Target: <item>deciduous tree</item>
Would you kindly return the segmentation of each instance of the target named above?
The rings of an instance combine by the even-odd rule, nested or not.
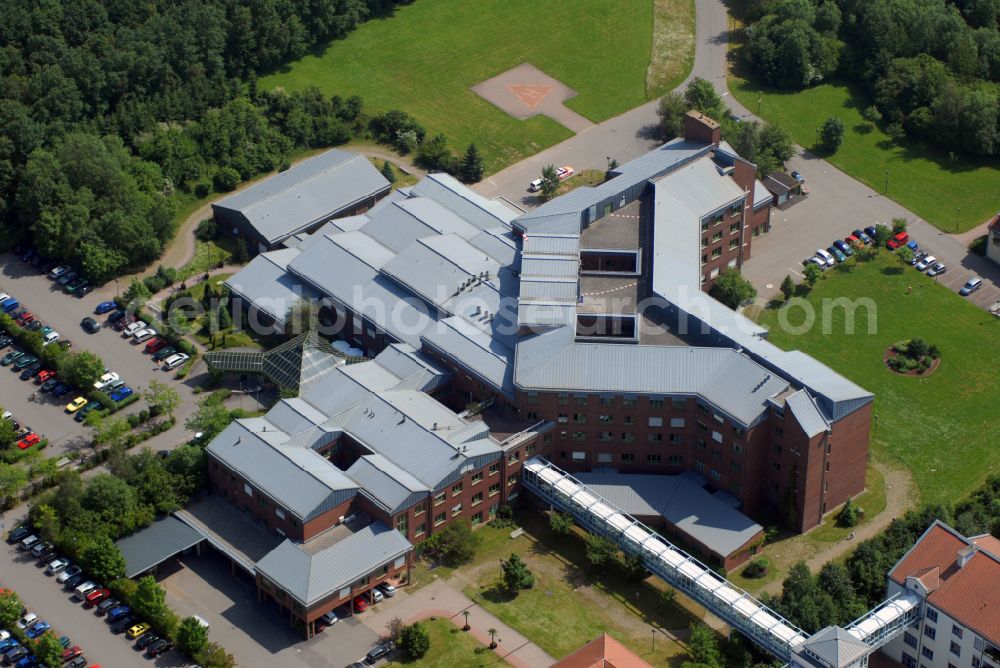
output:
[[[120,550],[114,542],[106,536],[96,536],[92,544],[84,550],[81,560],[82,564],[91,576],[100,582],[109,582],[124,577],[126,569],[126,562]]]
[[[681,94],[676,92],[669,92],[660,99],[657,109],[659,120],[658,126],[660,137],[666,141],[683,135],[684,118],[690,107]]]
[[[719,275],[710,291],[712,296],[733,309],[753,299],[757,294],[756,290],[751,283],[742,277],[738,270],[732,269],[726,269]]]
[[[430,647],[430,638],[428,633],[421,623],[417,622],[408,626],[404,627],[400,633],[400,645],[410,659],[414,661],[421,659],[428,651]]]
[[[178,649],[188,656],[193,658],[205,649],[208,643],[208,629],[199,622],[199,620],[193,617],[186,617],[180,623],[178,627],[176,640]]]
[[[524,561],[516,554],[512,554],[508,560],[501,560],[502,580],[504,587],[510,592],[515,593],[523,589],[529,589],[534,586],[535,581],[535,577],[528,568]]]

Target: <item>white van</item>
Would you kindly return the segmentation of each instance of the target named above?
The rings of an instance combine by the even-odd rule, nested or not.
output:
[[[53,330],[44,335],[43,340],[43,346],[48,345],[57,341],[60,339],[60,334],[56,331]]]
[[[88,581],[75,588],[73,595],[74,599],[81,601],[86,597],[86,595],[97,587],[96,582]]]
[[[816,252],[816,256],[826,262],[827,266],[832,267],[836,264],[836,259],[827,251],[819,248]]]
[[[528,189],[529,192],[537,192],[542,189],[543,181],[542,179],[537,179],[530,182]]]

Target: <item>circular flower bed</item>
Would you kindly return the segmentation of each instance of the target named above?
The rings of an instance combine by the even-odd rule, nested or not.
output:
[[[940,352],[936,345],[930,344],[920,338],[915,338],[896,342],[885,351],[884,361],[889,368],[895,372],[904,375],[929,375],[937,369],[941,361]]]

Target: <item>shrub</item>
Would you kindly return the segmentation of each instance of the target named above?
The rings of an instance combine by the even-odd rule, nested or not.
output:
[[[768,573],[769,563],[765,557],[751,562],[743,569],[742,573],[743,577],[753,579],[762,578]]]
[[[418,660],[426,654],[430,647],[430,638],[425,628],[418,622],[405,627],[400,631],[399,638],[400,646],[411,660]]]
[[[505,561],[501,559],[502,577],[502,581],[505,588],[510,592],[515,593],[523,589],[529,589],[533,587],[535,583],[535,577],[521,558],[516,554],[512,553],[509,559]]]
[[[195,231],[195,235],[199,240],[207,242],[213,240],[217,234],[217,226],[215,220],[210,218],[200,221]]]
[[[239,172],[235,169],[231,167],[222,167],[216,173],[213,178],[213,182],[216,189],[221,192],[228,192],[233,190],[239,185],[241,178]]]
[[[856,526],[859,520],[858,513],[850,498],[849,498],[837,515],[836,520],[838,526],[845,528],[853,527]]]

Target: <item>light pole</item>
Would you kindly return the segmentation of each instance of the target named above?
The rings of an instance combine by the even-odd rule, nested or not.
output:
[[[817,149],[819,148],[820,144],[820,129],[816,127],[815,131],[816,137],[815,145]]]
[[[757,109],[756,113],[759,115],[761,107],[762,100],[762,96],[759,96],[758,100]]]
[[[956,223],[955,230],[957,233],[959,224],[960,218],[960,211],[961,211],[960,207],[956,209]]]
[[[878,416],[878,414],[874,414],[874,434],[872,438],[877,439]]]
[[[463,631],[469,631],[471,627],[470,626],[468,622],[469,612],[468,610],[464,610],[463,613],[465,619],[465,623],[463,627]]]
[[[497,648],[497,643],[495,637],[498,633],[495,628],[490,628],[488,631],[491,639],[489,649],[493,650]]]
[[[651,637],[652,653],[655,653],[655,636],[656,630],[655,628],[651,628]]]
[[[889,177],[889,170],[885,170],[885,186],[884,191],[886,195],[888,193]]]
[[[116,286],[116,297],[120,296],[119,287],[119,280],[117,277],[114,279]]]

